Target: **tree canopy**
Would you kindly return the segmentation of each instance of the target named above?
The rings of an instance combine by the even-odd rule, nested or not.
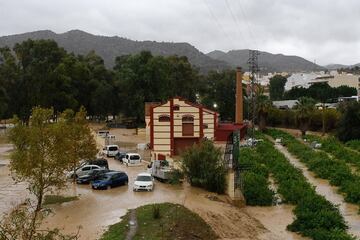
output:
[[[270,98],[272,101],[281,100],[283,99],[284,92],[285,90],[285,86],[287,79],[286,77],[280,75],[276,75],[271,78],[270,79],[270,84],[269,88],[270,94]]]

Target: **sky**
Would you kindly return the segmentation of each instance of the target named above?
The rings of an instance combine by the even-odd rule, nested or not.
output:
[[[182,0],[35,0],[0,0],[0,36],[15,34],[39,30],[51,30],[57,33],[62,33],[70,30],[77,29],[98,35],[115,36],[125,37],[134,40],[146,40],[180,42],[188,42],[205,53],[215,50],[227,51],[237,49],[256,49],[273,53],[280,53],[288,55],[297,55],[322,65],[333,63],[350,64],[360,63],[360,0],[354,0]]]

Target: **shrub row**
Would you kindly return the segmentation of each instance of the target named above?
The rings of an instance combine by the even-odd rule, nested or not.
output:
[[[321,149],[329,153],[338,159],[353,164],[358,168],[360,169],[360,152],[353,151],[345,147],[343,143],[333,137],[323,138],[317,136],[311,135],[307,135],[309,136],[305,137],[311,141],[315,141],[313,140],[320,142],[322,145]]]
[[[250,169],[247,171],[242,173],[243,186],[243,193],[246,200],[247,205],[267,206],[271,205],[274,201],[274,192],[268,187],[270,183],[268,180],[269,176],[269,172],[266,166],[260,164],[261,157],[254,149],[250,148],[241,148],[240,151],[239,163],[249,165]]]
[[[306,164],[310,171],[313,171],[318,177],[329,180],[332,185],[341,187],[339,189],[345,196],[345,201],[356,204],[360,204],[360,177],[352,174],[351,170],[345,161],[334,158],[330,158],[327,153],[320,151],[315,151],[309,146],[299,141],[289,134],[277,129],[269,129],[266,133],[275,138],[282,138],[283,142],[291,153],[300,159],[304,163]]]
[[[360,140],[350,140],[352,141],[348,141],[346,144],[346,146],[356,151],[360,152]]]
[[[341,114],[335,109],[326,109],[324,113],[322,110],[316,110],[311,113],[311,120],[309,128],[314,131],[322,129],[323,119],[323,115],[325,122],[325,130],[328,131],[335,129],[339,121]],[[289,109],[285,110],[274,108],[269,110],[267,121],[269,125],[274,127],[279,126],[290,128],[298,128],[298,123],[296,119],[296,114],[295,110]]]
[[[263,164],[268,167],[270,171],[273,175],[278,185],[278,193],[282,195],[283,201],[296,205],[294,212],[296,219],[287,227],[291,231],[298,232],[305,236],[310,237],[315,240],[336,239],[342,240],[355,239],[347,234],[346,231],[347,227],[344,220],[336,206],[335,206],[324,198],[316,193],[312,185],[308,183],[302,172],[291,164],[289,162],[284,155],[274,148],[273,144],[264,138],[265,142],[260,142],[257,147],[257,152],[261,154],[261,160]]]

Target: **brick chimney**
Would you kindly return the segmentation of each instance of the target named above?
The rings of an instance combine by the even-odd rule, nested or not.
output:
[[[237,67],[236,70],[236,102],[235,123],[238,124],[242,124],[243,122],[243,101],[242,82],[242,74],[241,67]]]

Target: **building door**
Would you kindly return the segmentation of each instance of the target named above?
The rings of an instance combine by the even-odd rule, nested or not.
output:
[[[190,147],[194,144],[199,142],[199,138],[175,138],[174,141],[174,154],[176,155],[180,155],[186,148]]]
[[[182,135],[185,136],[194,136],[194,117],[192,116],[184,116],[182,119]]]

